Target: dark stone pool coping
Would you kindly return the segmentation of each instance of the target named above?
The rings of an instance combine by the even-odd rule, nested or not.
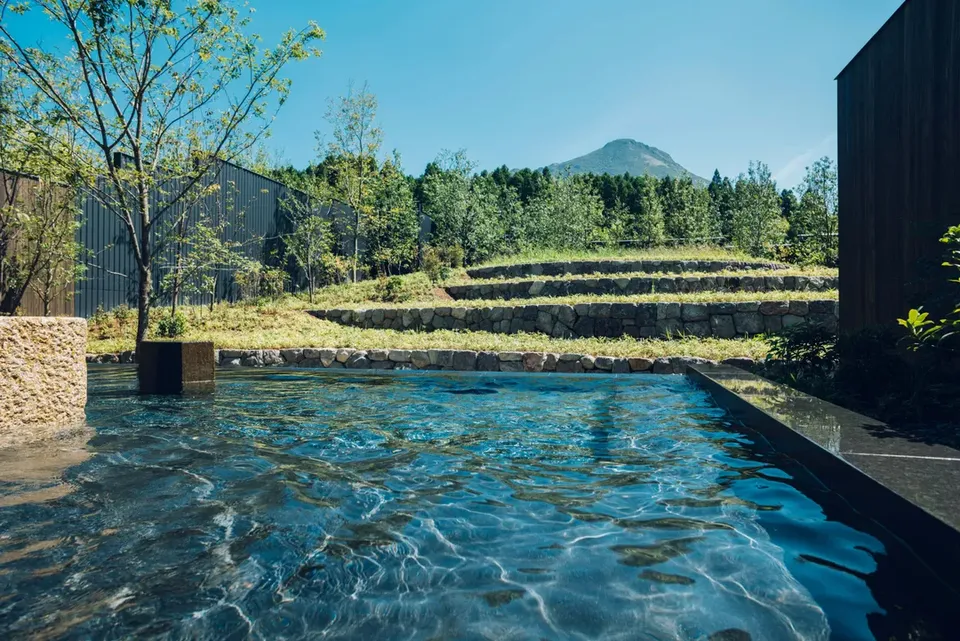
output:
[[[688,375],[713,395],[715,401],[778,450],[797,461],[831,490],[840,495],[857,511],[880,524],[903,541],[954,590],[960,590],[957,571],[960,567],[960,450],[944,444],[904,437],[880,422],[728,365],[699,364],[689,366]]]

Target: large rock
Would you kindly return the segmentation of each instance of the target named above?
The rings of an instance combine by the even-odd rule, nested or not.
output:
[[[763,317],[760,312],[739,312],[734,315],[734,325],[738,334],[758,334],[764,331]]]
[[[500,365],[497,353],[485,351],[477,353],[476,369],[479,371],[499,371]]]
[[[371,362],[381,362],[389,360],[389,354],[388,350],[382,349],[372,349],[367,352],[367,356]]]
[[[686,303],[681,306],[681,317],[685,322],[706,321],[709,319],[709,310],[708,305],[697,303]]]
[[[424,350],[415,350],[410,352],[410,361],[416,369],[426,369],[431,363],[430,355],[428,351]]]
[[[274,366],[282,364],[284,361],[280,354],[280,350],[272,349],[266,349],[262,351],[262,362],[264,366]]]
[[[280,352],[282,358],[286,363],[293,364],[299,363],[303,357],[303,349],[282,349]]]
[[[345,363],[345,367],[352,369],[369,369],[370,365],[370,361],[367,357],[367,353],[361,350],[353,352],[347,359]]]
[[[407,363],[411,361],[411,350],[402,350],[394,349],[389,351],[388,356],[389,360],[398,363]]]
[[[670,374],[674,373],[673,365],[669,358],[656,358],[653,364],[652,371],[656,374]]]
[[[524,370],[530,372],[539,372],[543,371],[546,360],[546,354],[538,352],[532,352],[528,353],[524,353],[523,358]]]
[[[87,390],[85,353],[87,325],[85,319],[73,318],[0,317],[0,448],[53,438],[83,425]]]
[[[733,316],[724,314],[712,315],[710,320],[712,333],[715,338],[735,338],[736,332]]]
[[[472,371],[476,370],[477,360],[477,351],[459,350],[452,353],[452,368],[459,371]]]

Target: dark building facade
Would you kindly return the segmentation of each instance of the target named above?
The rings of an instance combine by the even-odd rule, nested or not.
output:
[[[871,326],[895,324],[912,307],[923,303],[947,287],[945,270],[939,267],[944,247],[937,242],[949,226],[960,223],[960,0],[907,0],[838,75],[838,134],[840,278],[840,328],[852,331]]]
[[[296,194],[281,183],[233,164],[223,162],[205,178],[205,185],[216,185],[205,198],[191,206],[186,212],[170,211],[169,219],[177,219],[184,213],[188,222],[192,223],[202,216],[224,224],[225,240],[243,242],[243,251],[248,257],[260,260],[270,243],[284,232],[284,226],[289,224],[284,201]],[[84,277],[77,283],[73,302],[75,316],[90,317],[100,305],[107,311],[122,304],[136,306],[138,286],[137,267],[129,235],[119,218],[93,197],[82,198],[82,221],[77,240],[89,253],[83,257],[86,267]],[[154,228],[153,288],[161,304],[169,302],[163,299],[160,284],[163,277],[175,264],[176,254],[174,246],[156,244],[174,231],[161,223]],[[231,300],[233,293],[232,273],[226,272],[218,279],[216,299]],[[151,199],[155,209],[162,196],[154,193]]]

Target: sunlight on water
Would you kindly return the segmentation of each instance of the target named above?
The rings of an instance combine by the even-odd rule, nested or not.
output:
[[[429,639],[708,639],[712,641],[873,638],[867,618],[883,612],[862,577],[873,572],[884,547],[876,538],[827,517],[820,505],[799,490],[771,453],[754,448],[703,392],[681,377],[606,377],[331,374],[318,372],[239,372],[221,376],[216,395],[190,398],[136,397],[131,370],[93,369],[88,419],[96,434],[34,450],[0,454],[0,637],[87,639],[93,637],[224,639],[258,638]]]

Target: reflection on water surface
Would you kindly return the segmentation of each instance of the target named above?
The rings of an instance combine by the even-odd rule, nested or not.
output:
[[[0,475],[0,638],[376,639],[856,639],[912,633],[937,638],[937,625],[922,609],[921,590],[878,591],[884,566],[912,567],[910,558],[887,555],[886,545],[845,518],[826,517],[816,488],[801,492],[788,463],[750,443],[703,392],[681,377],[590,377],[414,374],[392,375],[278,371],[225,373],[214,395],[182,398],[137,397],[132,370],[93,368],[88,419],[96,435],[51,449],[3,453]]]

